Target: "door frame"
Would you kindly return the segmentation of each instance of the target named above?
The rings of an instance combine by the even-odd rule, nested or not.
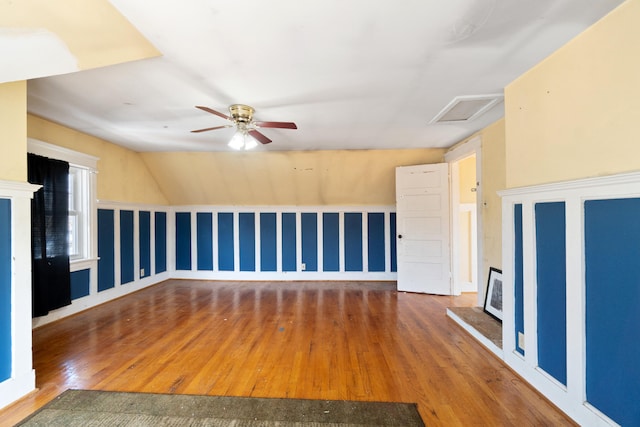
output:
[[[458,211],[457,207],[460,203],[459,176],[457,169],[457,162],[465,158],[475,154],[476,164],[476,207],[476,261],[477,293],[479,306],[483,306],[485,289],[481,286],[480,281],[483,276],[482,273],[483,264],[481,261],[483,257],[482,209],[483,205],[481,175],[482,177],[482,163],[481,150],[482,140],[480,136],[475,136],[469,140],[455,147],[445,154],[445,162],[449,163],[451,179],[451,199],[451,252],[452,262],[451,266],[453,281],[453,295],[460,295],[461,292],[458,268],[460,263],[457,253],[460,231],[459,223],[457,219]]]

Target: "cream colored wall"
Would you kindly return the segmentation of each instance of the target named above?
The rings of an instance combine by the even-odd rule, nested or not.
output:
[[[92,136],[71,129],[32,115],[27,116],[27,133],[29,137],[100,158],[98,165],[97,191],[99,200],[134,203],[166,205],[167,200],[158,184],[150,173],[140,155],[140,154]]]
[[[542,62],[509,85],[505,90],[507,184],[508,188],[640,170],[640,57],[637,53],[640,42],[640,1],[632,0],[626,2]]]
[[[0,180],[6,180],[26,182],[27,178],[26,143],[27,127],[25,112],[26,110],[27,90],[26,81],[21,81],[17,82],[0,84]]]
[[[171,205],[381,205],[395,205],[395,167],[401,166],[443,162],[444,149],[413,149],[409,150],[367,150],[264,152],[221,152],[191,153],[183,152],[169,153],[147,152],[140,154]]]
[[[482,174],[481,178],[482,192],[482,200],[477,208],[482,210],[482,224],[483,248],[482,263],[482,276],[479,283],[479,291],[483,292],[487,282],[489,267],[502,268],[502,212],[501,199],[496,192],[506,188],[505,149],[506,151],[505,119],[501,119],[487,127],[480,132],[482,140]]]

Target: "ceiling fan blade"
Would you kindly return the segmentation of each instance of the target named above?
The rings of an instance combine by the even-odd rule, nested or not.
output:
[[[204,106],[196,106],[196,108],[197,108],[210,113],[218,116],[228,120],[230,120],[232,119],[228,116],[224,114],[214,110],[208,107]]]
[[[254,121],[253,124],[259,127],[270,128],[278,128],[293,129],[297,129],[297,127],[295,123],[291,122],[282,122],[260,121]]]
[[[215,130],[219,129],[232,127],[232,125],[222,125],[224,126],[219,126],[201,129],[191,131],[192,133],[196,133],[208,131]]]
[[[249,130],[248,133],[250,135],[261,143],[263,144],[267,144],[273,141],[258,131],[256,130]]]

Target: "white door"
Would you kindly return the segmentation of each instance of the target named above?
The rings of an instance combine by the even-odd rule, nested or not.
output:
[[[449,170],[448,163],[400,167],[396,168],[396,204],[397,226],[397,290],[404,291],[446,295],[451,295],[450,253]]]

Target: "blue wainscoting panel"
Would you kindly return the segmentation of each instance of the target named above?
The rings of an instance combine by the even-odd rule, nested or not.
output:
[[[130,210],[122,210],[120,213],[120,262],[121,284],[125,284],[134,281],[134,212]]]
[[[390,230],[389,234],[390,242],[390,252],[391,272],[397,272],[397,241],[396,232],[397,228],[396,225],[396,213],[390,213]]]
[[[367,227],[368,243],[368,271],[373,272],[385,272],[385,220],[384,213],[368,213]]]
[[[255,235],[255,213],[239,213],[239,239],[240,261],[240,271],[255,271],[256,236]]]
[[[561,383],[567,385],[567,340],[566,317],[566,233],[565,202],[555,202],[553,203],[536,203],[535,208],[537,295],[537,329],[538,351],[538,366]]]
[[[297,263],[296,240],[297,236],[296,231],[296,213],[282,213],[282,271],[287,272],[296,271]],[[309,267],[307,264],[307,270]]]
[[[176,212],[176,270],[192,270],[191,238],[191,214],[188,212]]]
[[[234,221],[232,213],[218,213],[218,265],[220,271],[234,271]]]
[[[155,215],[155,273],[158,274],[166,271],[167,247],[167,226],[166,222],[167,214],[164,212],[156,212]]]
[[[318,271],[318,227],[317,223],[318,217],[316,213],[301,213],[301,223],[302,257],[302,261],[306,266],[306,271],[311,271],[315,272]]]
[[[586,311],[586,393],[588,402],[620,425],[640,425],[640,350],[640,341],[637,336],[640,323],[640,311],[637,306],[640,300],[640,198],[627,199],[595,200],[585,202],[585,239]]]
[[[83,269],[71,273],[70,277],[71,291],[71,299],[73,300],[90,295],[90,269]]]
[[[362,236],[363,238],[362,227],[362,213],[353,213],[349,212],[344,214],[344,229],[345,271],[363,271],[363,255],[362,253],[363,247]]]
[[[115,263],[114,240],[114,233],[115,219],[114,210],[102,209],[98,209],[97,215],[98,253],[98,291],[103,291],[115,287]]]
[[[334,272],[339,271],[339,213],[323,213],[323,271],[329,271]]]
[[[200,212],[196,214],[197,248],[197,269],[200,270],[213,271],[213,214],[206,212]]]
[[[12,255],[11,248],[12,244],[11,215],[11,199],[0,199],[0,382],[9,379],[12,373],[12,309],[11,305],[12,285]]]
[[[276,213],[260,213],[260,271],[277,271],[277,241],[276,218]]]
[[[515,312],[514,316],[515,320],[515,329],[516,349],[520,354],[524,355],[524,349],[518,347],[518,333],[524,333],[524,292],[523,283],[524,279],[523,272],[523,227],[522,204],[516,204],[514,207],[514,276]]]
[[[151,274],[151,215],[149,211],[139,211],[139,257],[141,273],[139,278],[149,277]]]

